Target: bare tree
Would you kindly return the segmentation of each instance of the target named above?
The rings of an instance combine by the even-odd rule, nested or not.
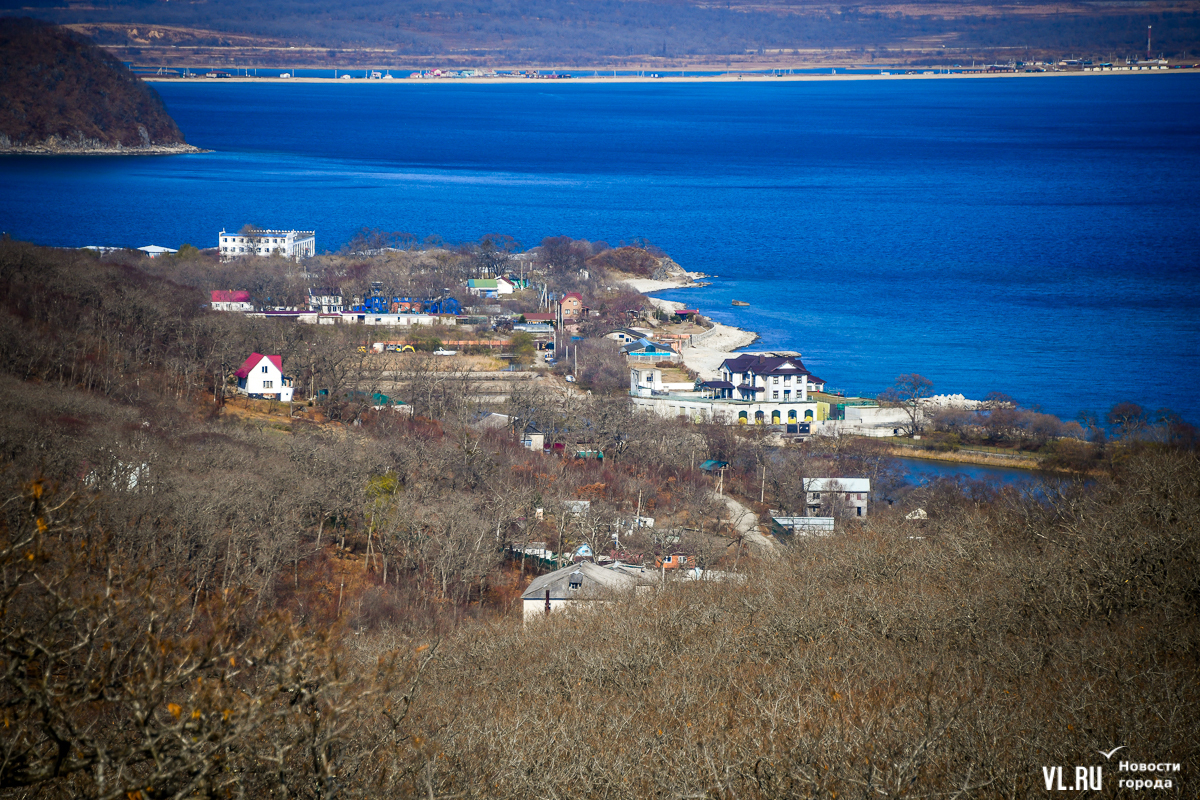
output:
[[[933,385],[931,381],[916,373],[899,375],[894,385],[878,396],[881,406],[903,409],[908,421],[901,426],[905,435],[912,436],[920,433],[924,425],[924,413],[921,400],[931,395]]]

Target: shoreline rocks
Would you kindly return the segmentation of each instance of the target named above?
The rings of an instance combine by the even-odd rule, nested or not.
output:
[[[31,144],[14,144],[7,135],[0,133],[0,155],[170,155],[212,152],[184,143],[157,144],[149,142],[134,146],[125,146],[120,143],[109,145],[98,140],[81,137],[75,138],[63,138],[55,135]]]

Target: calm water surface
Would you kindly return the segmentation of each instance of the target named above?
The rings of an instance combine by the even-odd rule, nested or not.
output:
[[[759,347],[798,349],[811,369],[835,388],[876,393],[902,372],[921,372],[942,392],[979,396],[996,389],[1068,417],[1130,398],[1152,408],[1171,407],[1200,423],[1200,75],[1163,75],[1054,79],[843,81],[797,83],[474,85],[155,84],[190,141],[216,152],[180,158],[9,158],[0,163],[0,230],[50,245],[215,245],[218,230],[246,224],[317,229],[318,248],[336,250],[362,225],[462,241],[501,231],[531,245],[555,233],[609,242],[647,236],[689,269],[719,275],[710,288],[666,293],[726,322],[760,332]]]

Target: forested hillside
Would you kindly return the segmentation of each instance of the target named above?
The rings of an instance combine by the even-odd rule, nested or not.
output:
[[[183,64],[228,56],[242,66],[365,63],[403,65],[445,61],[483,65],[540,64],[587,65],[652,63],[660,66],[812,63],[833,52],[843,62],[971,59],[1064,57],[1067,53],[1113,59],[1145,52],[1147,25],[1154,25],[1154,52],[1180,59],[1200,54],[1200,25],[1196,2],[1037,3],[983,2],[964,4],[937,2],[831,4],[823,2],[677,2],[628,0],[582,3],[554,0],[514,3],[503,0],[455,0],[433,3],[416,0],[390,0],[386,2],[288,3],[285,10],[272,0],[194,4],[117,2],[85,6],[48,2],[36,10],[39,16],[76,27],[139,62]]]
[[[157,94],[114,57],[71,32],[27,18],[0,18],[0,148],[43,145],[54,139],[79,148],[138,147],[181,144],[185,140]]]
[[[1107,442],[1087,475],[1068,475],[1025,489],[946,479],[904,490],[893,462],[871,443],[837,439],[775,449],[754,431],[632,414],[627,399],[556,383],[547,373],[505,401],[508,414],[603,444],[604,460],[529,452],[510,428],[479,426],[478,405],[458,373],[430,354],[371,354],[357,325],[305,325],[210,311],[197,284],[226,282],[235,272],[189,247],[162,259],[50,249],[0,240],[0,522],[0,798],[353,797],[584,798],[1040,797],[1047,765],[1102,765],[1105,796],[1123,797],[1115,767],[1095,754],[1121,745],[1125,761],[1180,764],[1170,796],[1191,796],[1200,767],[1200,536],[1200,462],[1194,449],[1131,436]],[[722,579],[692,583],[663,572],[644,593],[610,596],[589,610],[522,621],[519,594],[540,566],[511,549],[536,541],[562,549],[610,547],[614,522],[652,515],[657,526],[621,534],[626,556],[686,552]],[[803,475],[869,475],[880,489],[868,517],[839,520],[836,534],[751,550],[697,464],[708,457],[729,461],[723,488],[764,517],[768,504],[806,503]],[[313,399],[288,404],[228,399],[230,371],[250,352],[285,354],[284,366]],[[355,256],[305,267],[364,282],[434,263],[461,270],[474,254],[438,251],[436,259]],[[385,369],[402,372],[414,414],[373,408],[369,394]],[[300,278],[292,262],[267,258],[233,264],[273,293]],[[567,513],[565,502],[589,500],[589,514]]]

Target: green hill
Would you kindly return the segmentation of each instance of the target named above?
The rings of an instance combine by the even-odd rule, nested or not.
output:
[[[108,53],[56,26],[25,18],[0,18],[0,152],[88,152],[121,151],[131,148],[136,152],[176,152],[196,149],[186,145],[180,129],[167,112],[159,95]]]

